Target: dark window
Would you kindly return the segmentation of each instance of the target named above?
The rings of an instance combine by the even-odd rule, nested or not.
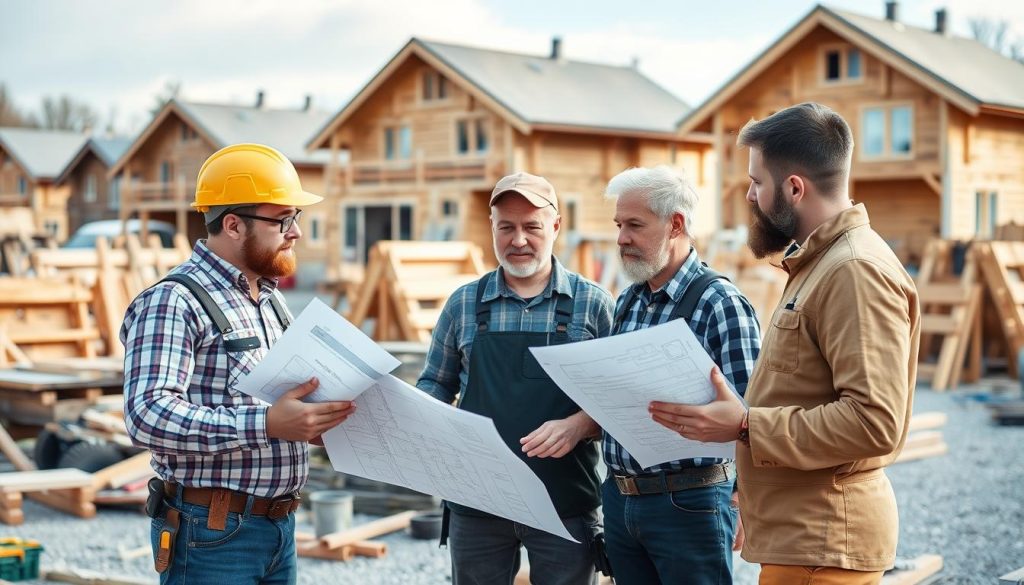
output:
[[[826,54],[826,79],[832,81],[840,79],[840,51],[828,51]]]
[[[469,152],[469,146],[468,125],[466,120],[459,120],[456,122],[457,138],[457,152],[460,154],[465,154]]]
[[[395,158],[395,129],[390,127],[384,129],[385,155],[385,159],[391,160]]]
[[[445,99],[447,96],[447,81],[445,77],[439,74],[437,76],[437,99]]]
[[[412,240],[412,207],[409,205],[401,205],[399,209],[399,240]]]
[[[486,126],[486,121],[482,119],[478,119],[475,121],[476,141],[476,152],[481,153],[486,152],[488,149],[489,143]]]
[[[442,215],[445,217],[454,217],[458,215],[458,203],[454,201],[444,201],[442,204]]]
[[[23,177],[19,176],[17,181],[19,194],[24,195],[27,193],[27,180]]]
[[[429,101],[434,99],[434,93],[433,89],[434,85],[434,73],[431,71],[425,71],[422,80],[423,84],[422,99],[425,101]]]
[[[359,208],[349,207],[345,211],[345,246],[353,249],[357,247],[358,235],[358,216]]]
[[[320,241],[320,222],[319,218],[310,218],[310,239],[313,241]]]

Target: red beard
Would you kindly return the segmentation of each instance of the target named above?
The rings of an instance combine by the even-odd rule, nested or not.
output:
[[[295,255],[287,253],[285,248],[272,249],[261,247],[252,233],[246,236],[242,247],[243,259],[248,267],[255,273],[267,278],[277,278],[289,276],[295,273],[296,267]]]

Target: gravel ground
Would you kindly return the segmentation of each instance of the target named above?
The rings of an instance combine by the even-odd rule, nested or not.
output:
[[[900,556],[909,557],[935,552],[946,557],[940,584],[991,584],[1001,575],[1024,565],[1024,507],[1020,487],[1024,472],[1024,427],[998,427],[991,424],[985,406],[966,397],[971,393],[990,388],[983,384],[952,394],[938,394],[925,389],[918,392],[914,412],[941,411],[949,414],[949,423],[942,429],[951,452],[946,456],[899,464],[888,469],[899,502],[901,522]],[[92,520],[80,520],[29,501],[24,504],[26,523],[18,527],[0,526],[0,536],[16,536],[40,540],[46,548],[42,558],[43,569],[64,566],[85,568],[113,574],[143,576],[155,583],[148,555],[124,561],[121,553],[148,545],[148,519],[136,512],[104,509]],[[299,560],[299,583],[411,584],[450,584],[447,553],[431,541],[417,541],[400,532],[383,538],[389,545],[389,555],[382,559],[359,558],[346,563],[305,559]],[[756,584],[756,567],[737,561],[736,584]],[[305,518],[300,516],[300,529],[312,531]],[[369,516],[356,516],[356,522],[371,520]]]

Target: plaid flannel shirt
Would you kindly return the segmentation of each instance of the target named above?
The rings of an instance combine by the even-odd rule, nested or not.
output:
[[[754,309],[738,289],[730,282],[719,279],[709,285],[697,303],[689,326],[710,356],[740,395],[744,394],[760,348],[760,329]],[[670,281],[658,291],[652,292],[645,282],[626,289],[620,294],[616,304],[616,315],[623,309],[622,305],[632,292],[636,292],[635,300],[624,317],[621,328],[612,334],[623,333],[667,322],[677,303],[681,302],[687,287],[705,270],[695,250],[691,250],[690,255]],[[605,461],[612,472],[621,475],[636,475],[678,470],[690,467],[706,466],[727,461],[715,458],[699,458],[675,461],[644,468],[609,433],[604,433],[603,448]]]
[[[221,338],[199,301],[181,284],[167,282],[158,284],[139,295],[128,308],[119,336],[125,347],[124,383],[126,424],[133,442],[152,451],[154,468],[161,477],[191,487],[225,488],[261,497],[276,497],[300,490],[308,474],[308,449],[307,444],[268,438],[265,426],[269,404],[240,393],[234,387],[239,377],[253,369],[284,331],[269,302],[277,281],[260,278],[258,301],[251,300],[248,281],[239,269],[212,253],[202,240],[197,243],[190,259],[172,271],[192,277],[209,292],[235,330]],[[258,336],[261,347],[246,351],[228,352],[222,340],[249,337]]]
[[[557,259],[553,259],[552,277],[545,291],[527,302],[507,286],[501,269],[489,281],[481,300],[490,305],[491,313],[490,331],[551,332],[554,324],[556,301],[553,292],[573,297],[572,319],[568,329],[570,343],[608,336],[611,328],[613,301],[607,291],[594,283],[566,270]],[[435,398],[450,403],[464,391],[468,382],[471,351],[477,328],[475,305],[478,280],[457,289],[445,304],[434,331],[424,369],[416,385]]]

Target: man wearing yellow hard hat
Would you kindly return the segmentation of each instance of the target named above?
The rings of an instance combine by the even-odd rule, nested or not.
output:
[[[277,287],[277,279],[292,274],[296,265],[293,247],[302,234],[297,222],[302,207],[320,202],[322,197],[303,191],[293,165],[278,150],[258,144],[235,144],[213,154],[199,170],[194,208],[205,215],[209,239],[197,241],[192,256],[156,285],[142,293],[128,308],[120,336],[125,348],[125,420],[133,442],[150,450],[158,477],[151,481],[147,512],[151,517],[155,565],[162,583],[296,583],[294,511],[298,506],[298,493],[308,475],[308,443],[346,419],[355,407],[349,402],[307,404],[300,400],[319,386],[315,377],[288,392],[272,406],[236,391],[233,385],[259,362],[292,321]]]

